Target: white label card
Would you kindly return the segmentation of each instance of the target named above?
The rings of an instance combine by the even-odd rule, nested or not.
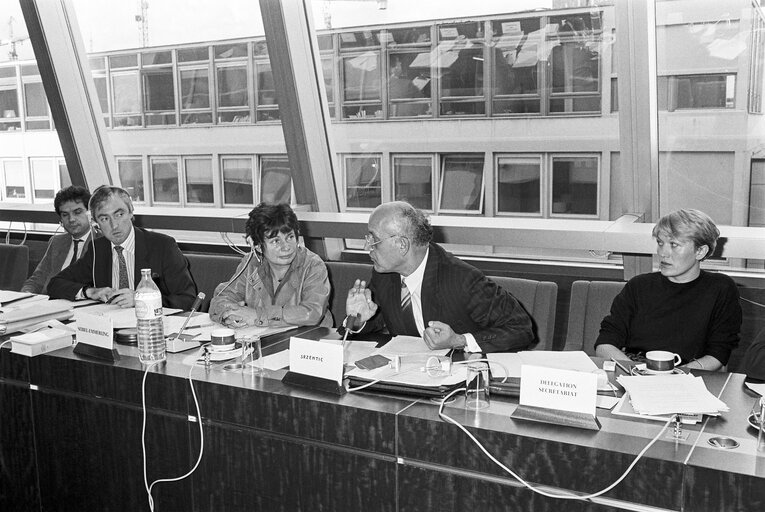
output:
[[[113,336],[113,322],[111,318],[107,316],[87,314],[88,313],[80,313],[77,318],[77,329],[76,338],[78,343],[83,343],[112,350],[114,345]]]
[[[530,365],[521,365],[521,377],[520,404],[524,405],[589,414],[594,416],[596,412],[597,392],[597,375],[593,373],[555,369]]]
[[[310,340],[292,337],[290,341],[289,355],[290,371],[306,375],[332,380],[342,385],[344,367],[343,358],[343,345],[341,340]]]

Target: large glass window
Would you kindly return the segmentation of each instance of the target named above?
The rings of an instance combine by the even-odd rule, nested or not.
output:
[[[64,159],[58,159],[57,162],[60,184],[60,188],[66,188],[72,185],[71,177],[70,177],[66,163]]]
[[[114,111],[113,116],[115,127],[133,127],[142,125],[141,106],[141,96],[139,92],[137,71],[122,72],[111,74],[113,99],[112,102]]]
[[[431,100],[430,54],[428,51],[416,52],[389,52],[388,92],[389,104],[389,117],[431,116]]]
[[[180,77],[181,111],[181,124],[207,124],[212,123],[212,116],[210,98],[209,71],[207,66],[202,67],[183,68],[179,71]]]
[[[496,187],[497,193],[497,212],[512,214],[533,214],[540,215],[542,211],[542,188],[541,158],[537,157],[511,156],[499,156],[496,161],[497,183]]]
[[[406,201],[418,208],[429,211],[433,211],[433,157],[429,155],[422,156],[418,155],[398,155],[393,157],[395,200]]]
[[[440,78],[440,116],[485,114],[484,69],[484,22],[466,22],[438,26],[438,43],[436,65]]]
[[[0,131],[11,131],[21,129],[20,112],[18,97],[18,86],[17,81],[16,66],[9,66],[5,67],[0,67]]]
[[[279,115],[278,104],[271,66],[269,62],[259,61],[255,63],[257,90],[257,121],[274,121],[279,120]]]
[[[346,204],[348,208],[374,208],[382,202],[381,157],[376,155],[345,155],[344,162],[346,189]]]
[[[552,161],[552,214],[587,215],[598,215],[597,205],[598,189],[598,173],[599,161],[597,157],[587,156],[553,156]]]
[[[343,119],[354,119],[377,118],[382,117],[380,62],[380,52],[368,51],[361,54],[342,58],[343,110]]]
[[[281,156],[265,156],[261,157],[261,178],[260,182],[261,190],[261,201],[268,203],[285,203],[290,204],[292,195],[291,191],[292,187],[291,170],[289,164],[288,157],[279,155]]]
[[[121,185],[131,196],[133,201],[140,202],[146,201],[144,190],[143,168],[141,159],[118,159],[118,169]]]
[[[440,212],[449,213],[481,213],[483,208],[484,188],[483,172],[484,162],[484,155],[477,155],[461,154],[459,155],[444,155],[442,159],[440,191]]]
[[[146,126],[160,125],[172,125],[176,123],[175,108],[175,92],[172,66],[159,68],[144,69],[142,73],[143,81],[143,92],[145,111],[145,122]]]
[[[2,160],[3,179],[5,190],[5,195],[4,200],[27,199],[26,184],[27,181],[22,160]]]
[[[702,75],[658,77],[658,101],[659,109],[671,111],[683,109],[712,109],[726,108],[733,109],[735,105],[735,88],[736,78],[735,74],[721,74],[717,75]]]
[[[38,69],[36,65],[22,65],[22,80],[23,84],[26,125],[26,130],[46,130],[52,127],[47,99]]]
[[[549,113],[592,112],[600,112],[600,66],[601,18],[600,11],[591,11],[587,13],[577,13],[551,17],[546,30],[549,45],[552,49],[550,55],[550,73],[551,91],[549,106]]]
[[[179,187],[178,158],[163,158],[159,157],[151,159],[152,180],[153,190],[153,201],[156,203],[180,203]]]
[[[57,170],[53,159],[46,158],[42,159],[35,158],[30,160],[32,175],[33,198],[35,202],[49,202],[53,199],[55,192],[58,188],[57,177]]]
[[[249,95],[249,91],[246,65],[232,65],[230,66],[218,66],[217,71],[218,122],[225,123],[250,122]]]
[[[540,17],[499,20],[492,22],[493,60],[493,111],[495,115],[508,114],[538,114],[541,110],[541,100],[539,80],[540,74],[540,55],[544,42],[543,31],[540,26]]]
[[[223,181],[223,197],[225,205],[252,205],[254,196],[253,163],[252,157],[246,156],[237,157],[233,156],[221,157],[221,169]]]
[[[184,162],[186,193],[186,203],[191,204],[214,204],[214,191],[212,171],[212,160],[209,158],[196,158],[185,158]]]

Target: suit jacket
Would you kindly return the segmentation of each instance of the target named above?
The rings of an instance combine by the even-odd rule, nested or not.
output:
[[[46,294],[49,280],[61,270],[72,244],[72,236],[68,233],[62,233],[51,237],[45,253],[32,275],[25,281],[22,287],[22,292],[41,294]],[[85,254],[86,248],[82,247],[80,252],[81,256]],[[85,242],[86,246],[90,241],[89,234]]]
[[[523,307],[511,294],[489,279],[479,270],[464,262],[435,244],[430,244],[421,291],[422,308],[425,325],[430,321],[440,321],[447,324],[458,334],[471,333],[483,352],[515,351],[525,349],[535,341],[530,317]],[[386,327],[391,335],[408,335],[419,336],[419,332],[408,332],[400,305],[401,277],[399,273],[378,273],[374,271],[370,283],[373,299],[379,308],[377,314],[364,328],[364,332],[376,330]]]
[[[140,281],[142,268],[151,268],[153,279],[162,293],[163,306],[189,310],[193,304],[197,292],[197,288],[189,269],[189,264],[172,237],[135,227],[135,257],[134,280],[136,287]],[[93,244],[88,246],[87,252],[74,264],[63,270],[51,279],[48,286],[48,293],[51,298],[60,298],[74,300],[78,292],[84,287],[112,287],[112,254],[111,243],[106,237],[102,237]],[[94,260],[93,247],[95,247],[95,272],[93,272],[93,264]]]

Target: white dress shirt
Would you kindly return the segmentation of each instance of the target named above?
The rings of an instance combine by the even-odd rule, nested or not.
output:
[[[131,224],[130,232],[125,241],[121,245],[124,249],[122,253],[125,259],[128,277],[129,286],[131,290],[135,290],[135,235],[134,227]],[[112,255],[112,287],[117,289],[119,285],[119,266],[118,253],[114,250],[115,244],[111,243]]]
[[[72,261],[73,254],[74,248],[74,240],[76,239],[82,241],[78,245],[78,252],[75,258],[79,259],[86,250],[86,246],[89,241],[90,237],[90,232],[88,231],[84,236],[77,238],[73,238],[66,256],[62,265],[61,270],[67,268]]]

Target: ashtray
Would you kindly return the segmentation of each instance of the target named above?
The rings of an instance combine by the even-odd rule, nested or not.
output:
[[[755,413],[751,413],[748,417],[748,420],[749,426],[755,429],[759,429],[760,428],[759,419],[759,415]]]

